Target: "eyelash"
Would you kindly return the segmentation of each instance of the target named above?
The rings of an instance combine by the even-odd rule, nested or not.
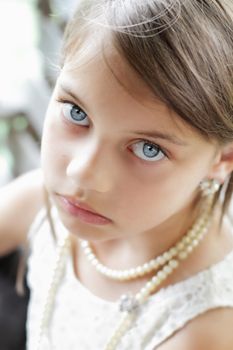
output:
[[[169,158],[167,152],[162,148],[160,146],[149,140],[143,139],[139,139],[132,145],[136,145],[141,142],[142,143],[144,143],[154,147],[157,149],[157,154],[159,154],[161,152],[165,158]],[[64,105],[69,104],[67,105],[72,105],[82,112],[86,114],[87,115],[81,107],[75,103],[72,102],[65,99],[59,98],[55,100],[59,103],[60,103]],[[155,163],[156,161],[154,160],[150,161],[148,156],[147,160],[141,158],[135,154],[135,155],[139,160],[140,161],[148,164],[149,163]],[[73,122],[66,117],[64,116],[64,112],[63,115],[64,119],[74,125],[80,127],[86,127],[86,125],[77,124],[74,122]],[[131,152],[133,153],[132,149]]]

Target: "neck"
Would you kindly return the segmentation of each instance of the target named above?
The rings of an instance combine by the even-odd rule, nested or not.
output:
[[[156,228],[133,236],[124,237],[124,239],[116,239],[108,241],[96,242],[92,245],[99,260],[108,267],[115,269],[125,269],[142,264],[152,259],[166,251],[178,241],[188,230],[193,224],[196,219],[197,214],[196,205],[192,202],[178,213],[171,217]],[[183,218],[187,218],[185,222]]]
[[[145,275],[134,280],[124,281],[124,283],[107,278],[93,267],[83,254],[82,250],[79,250],[78,256],[73,255],[75,272],[78,277],[85,286],[99,295],[107,299],[114,300],[127,291],[131,290],[134,293],[141,289],[147,281],[153,277],[155,272],[151,271],[149,275]],[[132,251],[132,246],[129,241],[119,244],[119,242],[114,240],[111,246],[105,242],[100,244],[92,244],[99,261],[110,269],[121,270],[129,269],[138,265],[141,265],[151,259],[155,258],[155,254],[148,255],[144,254],[139,255],[137,251]],[[208,220],[208,206],[199,219],[198,217],[198,225],[194,225],[195,229],[190,231],[189,229],[194,226],[190,223],[184,232],[180,235],[174,235],[171,239],[171,244],[163,250],[159,251],[159,255],[175,245],[178,241],[181,242],[181,237],[185,236],[190,240],[184,241],[186,245],[190,245],[191,251],[187,250],[191,256],[187,259],[187,253],[182,253],[182,257],[178,257],[182,263],[182,271],[197,272],[199,268],[199,261],[200,259],[199,254],[190,254],[192,251],[191,245],[196,248],[199,248],[199,234],[205,235],[207,231],[205,229],[210,218]],[[179,267],[176,272],[172,273],[172,277],[166,278],[165,282],[160,283],[159,288],[164,287],[169,284],[174,283],[185,277],[181,275]],[[180,215],[191,218],[187,214],[191,212],[184,210]],[[101,249],[105,249],[104,255],[100,256]],[[197,270],[192,271],[189,265],[194,266]],[[133,242],[135,248],[138,243],[135,239]],[[186,250],[185,246],[180,246],[183,252]],[[164,235],[167,234],[166,241],[167,243],[169,235],[164,231]],[[143,249],[145,254],[145,246],[140,248],[139,252]],[[204,226],[200,225],[200,222],[204,223]],[[168,232],[174,233],[174,229]],[[192,242],[193,238],[197,243]],[[194,255],[198,257],[196,261]],[[156,232],[162,233],[162,230]],[[189,232],[189,236],[187,237],[187,232]],[[97,251],[96,246],[100,249]],[[180,226],[184,228],[184,225]],[[146,240],[148,241],[148,236]]]

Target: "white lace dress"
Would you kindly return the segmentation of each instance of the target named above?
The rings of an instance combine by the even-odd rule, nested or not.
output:
[[[186,280],[166,288],[162,289],[151,297],[140,310],[136,321],[132,328],[122,339],[117,349],[122,350],[149,350],[156,349],[160,344],[192,319],[208,310],[219,307],[233,307],[233,251],[224,258],[224,260],[208,269]],[[119,323],[121,315],[117,303],[106,301],[94,295],[84,287],[74,275],[71,257],[68,257],[65,276],[61,282],[57,293],[49,331],[50,341],[50,350],[103,350],[107,341]],[[45,213],[41,212],[30,232],[32,251],[29,260],[28,280],[31,290],[31,298],[28,311],[27,334],[27,350],[36,350],[35,344],[38,334],[39,322],[42,310],[42,306],[50,280],[56,254],[55,245],[46,219],[37,231],[37,225]],[[56,218],[56,229],[62,237],[66,230]]]

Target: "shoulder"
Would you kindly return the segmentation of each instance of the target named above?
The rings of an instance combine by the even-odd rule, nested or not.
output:
[[[219,308],[217,309],[211,310],[199,316],[193,320],[188,323],[183,329],[179,331],[160,346],[157,350],[172,350],[176,349],[183,350],[205,350],[209,349],[214,350],[233,350],[233,334],[232,330],[233,318],[233,308]]]
[[[1,242],[0,251],[0,255],[12,250],[26,241],[27,233],[30,226],[35,216],[43,205],[43,199],[44,195],[43,186],[43,179],[41,169],[37,169],[19,177],[6,186],[0,189],[0,238]]]

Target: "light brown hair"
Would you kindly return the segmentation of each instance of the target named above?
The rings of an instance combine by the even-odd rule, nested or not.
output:
[[[67,27],[64,38],[62,62],[76,54],[84,41],[89,39],[95,33],[105,31],[115,47],[120,53],[149,86],[157,97],[161,100],[204,137],[213,140],[218,141],[219,145],[224,145],[233,140],[233,4],[226,0],[83,0]],[[225,187],[223,206],[223,211],[227,209],[233,190],[233,175],[231,174]],[[221,187],[216,197],[220,197]]]

